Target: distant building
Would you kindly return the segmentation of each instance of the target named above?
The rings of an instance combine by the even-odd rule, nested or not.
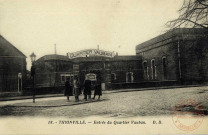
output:
[[[67,56],[57,55],[46,55],[42,57],[35,61],[36,72],[35,75],[35,83],[36,87],[45,87],[58,86],[63,85],[62,80],[66,80],[61,77],[64,76],[71,75],[72,73],[72,68],[73,64],[72,63]]]
[[[0,92],[21,92],[24,86],[24,80],[26,76],[26,56],[16,48],[4,38],[0,35]]]
[[[111,89],[112,84],[133,83],[143,80],[143,74],[141,58],[137,56],[122,56],[112,55],[111,53],[103,51],[99,54],[93,54],[93,51],[97,52],[101,50],[92,49],[92,51],[88,49],[88,50],[79,51],[78,53],[70,54],[66,54],[69,56],[55,55],[47,55],[42,57],[35,62],[36,70],[36,77],[35,81],[36,87],[48,87],[63,86],[67,78],[73,78],[74,76],[78,76],[82,85],[83,81],[84,82],[86,75],[91,73],[96,75],[96,79],[101,81],[103,84],[103,89]],[[87,55],[84,53],[92,53]]]
[[[208,31],[204,29],[194,28],[183,28],[179,29],[176,29],[172,31],[166,33],[147,41],[136,46],[136,55],[142,57],[142,61],[143,69],[144,76],[143,76],[146,81],[172,81],[170,80],[180,81],[186,83],[199,83],[208,81]]]

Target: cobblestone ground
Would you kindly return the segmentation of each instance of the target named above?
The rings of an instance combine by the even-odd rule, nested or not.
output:
[[[172,115],[172,110],[175,104],[184,99],[190,99],[194,100],[202,105],[206,111],[208,108],[208,86],[204,87],[194,87],[186,88],[164,89],[139,91],[124,92],[103,94],[103,98],[109,100],[104,100],[99,102],[95,102],[77,105],[67,106],[43,107],[36,107],[30,106],[26,107],[16,106],[17,107],[11,106],[4,106],[0,107],[0,115],[4,117],[11,116],[33,116],[56,117],[71,117],[69,118],[78,117],[98,116],[109,117],[124,117],[145,116],[168,115]],[[49,104],[55,104],[58,102],[66,102],[64,96],[63,99],[55,100],[51,100]]]

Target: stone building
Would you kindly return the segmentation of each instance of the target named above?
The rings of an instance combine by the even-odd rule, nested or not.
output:
[[[3,37],[0,34],[0,92],[21,92],[22,88],[23,90],[26,74],[26,56],[21,52],[14,46],[10,43]]]
[[[206,30],[197,28],[197,29],[182,28],[173,30],[145,42],[136,46],[136,55],[128,56],[119,56],[113,52],[109,52],[97,49],[89,49],[80,51],[73,53],[69,53],[65,56],[59,55],[47,55],[42,57],[35,62],[36,70],[36,77],[35,81],[36,87],[63,87],[67,78],[73,79],[74,76],[78,76],[82,85],[87,75],[95,75],[97,80],[101,80],[103,89],[131,88],[146,87],[166,85],[171,85],[181,83],[188,84],[208,82],[208,33]]]
[[[136,46],[136,55],[142,57],[143,72],[144,74],[143,78],[147,81],[180,81],[186,83],[197,83],[204,82],[208,81],[208,31],[204,29],[196,28],[180,28],[166,33],[140,44]]]
[[[55,55],[47,55],[42,57],[35,62],[36,71],[35,80],[36,87],[54,87],[63,86],[67,78],[73,78],[74,76],[78,76],[80,80],[81,84],[83,83],[87,74],[96,74],[96,79],[101,81],[103,85],[103,89],[111,89],[113,84],[126,83],[133,83],[141,81],[143,76],[143,72],[142,68],[141,59],[137,56],[114,56],[108,52],[106,53],[102,53],[106,51],[102,51],[98,56],[98,54],[94,55],[85,55],[86,51],[87,50],[83,50],[78,53],[70,54],[66,54],[69,56]],[[92,53],[93,51],[98,52],[101,50],[92,49],[92,51],[88,49],[88,53]],[[70,55],[74,57],[72,59]]]
[[[68,57],[67,56],[57,55],[46,55],[42,57],[35,61],[35,83],[36,87],[43,87],[56,86],[60,86],[58,85],[62,84],[62,80],[66,81],[65,80],[65,79],[59,77],[66,76],[72,74],[72,62],[70,62]]]

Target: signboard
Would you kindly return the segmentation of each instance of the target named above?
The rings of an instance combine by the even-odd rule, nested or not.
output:
[[[73,70],[75,71],[79,71],[79,64],[73,64]]]
[[[86,49],[88,50],[84,50],[77,52],[71,53],[67,53],[67,55],[70,59],[80,57],[84,57],[97,56],[112,57],[113,57],[117,54],[115,52],[103,51],[104,50],[94,49]]]
[[[92,73],[89,73],[85,75],[85,80],[96,81],[96,74]]]

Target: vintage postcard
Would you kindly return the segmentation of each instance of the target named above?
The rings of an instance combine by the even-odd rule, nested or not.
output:
[[[114,135],[162,134],[208,134],[208,116],[208,20],[208,0],[87,0],[0,0],[0,135],[53,135],[67,134],[80,135],[107,135]]]

